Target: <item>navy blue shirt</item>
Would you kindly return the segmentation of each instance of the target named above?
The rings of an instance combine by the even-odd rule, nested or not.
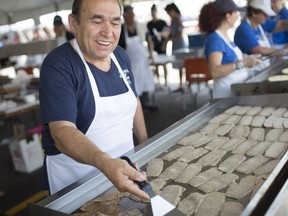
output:
[[[41,113],[44,126],[44,129],[42,133],[42,143],[45,154],[51,155],[60,153],[56,148],[48,127],[48,122],[64,120],[74,123],[81,132],[86,133],[95,115],[95,105],[93,93],[85,67],[80,57],[68,42],[55,49],[47,55],[42,65],[40,75],[40,83],[39,94]],[[101,97],[111,96],[121,94],[127,92],[128,90],[116,66],[112,60],[111,69],[107,72],[103,72],[91,64],[88,63],[95,79]],[[126,52],[119,46],[115,49],[114,53],[136,97],[136,94],[133,75],[131,71],[131,64]]]

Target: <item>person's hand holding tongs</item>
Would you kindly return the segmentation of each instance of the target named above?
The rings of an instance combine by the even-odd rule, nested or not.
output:
[[[265,60],[273,58],[277,58],[288,55],[288,49],[281,49],[277,50],[268,54],[269,55],[262,56],[261,59],[262,61]]]
[[[261,63],[261,55],[257,54],[252,54],[254,55],[243,55],[243,59],[242,61],[243,67],[247,68],[251,68],[260,63]]]

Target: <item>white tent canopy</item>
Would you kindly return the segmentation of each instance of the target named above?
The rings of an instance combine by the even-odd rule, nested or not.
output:
[[[0,6],[1,4],[0,13],[0,25],[12,24],[13,23],[31,18],[33,18],[35,21],[37,23],[40,16],[44,14],[61,10],[71,9],[73,0],[18,0],[0,0]]]

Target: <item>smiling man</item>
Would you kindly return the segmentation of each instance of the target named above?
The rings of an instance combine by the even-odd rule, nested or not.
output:
[[[133,131],[139,143],[147,140],[147,134],[140,102],[136,95],[130,60],[124,50],[117,46],[121,29],[121,4],[116,0],[73,0],[72,14],[68,15],[70,27],[75,35],[75,39],[62,45],[49,53],[42,65],[40,79],[40,97],[41,111],[44,127],[42,135],[42,145],[46,155],[44,168],[50,193],[54,193],[98,169],[103,172],[114,185],[121,191],[127,191],[143,198],[149,199],[148,195],[137,187],[132,180],[142,181],[146,178],[144,174],[137,171],[121,160],[117,158],[133,148]]]

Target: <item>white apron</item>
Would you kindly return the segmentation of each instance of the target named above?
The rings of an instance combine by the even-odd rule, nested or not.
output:
[[[231,89],[231,84],[244,82],[248,77],[248,72],[245,67],[241,69],[235,70],[235,71],[224,77],[222,77],[214,79],[213,88],[213,98],[219,98],[235,96],[236,95]],[[233,47],[226,39],[221,33],[220,31],[216,30],[216,32],[232,50],[233,50],[237,57],[238,61],[240,61],[243,59],[243,55],[241,51],[237,46]]]
[[[106,97],[100,97],[97,85],[93,75],[83,56],[83,55],[77,43],[76,39],[73,39],[73,45],[85,65],[92,89],[94,97],[96,112],[93,120],[85,135],[96,145],[103,151],[108,153],[111,157],[116,158],[134,148],[132,131],[133,121],[137,106],[137,100],[130,86],[127,81],[123,72],[118,62],[113,53],[109,54],[111,58],[116,65],[128,89],[128,92],[118,95]],[[96,170],[96,168],[92,166],[79,163],[64,154],[59,154],[52,156],[47,156],[46,160],[48,177],[51,195],[52,194],[80,179],[89,173]]]
[[[126,26],[125,29],[125,35],[126,47],[126,51],[131,61],[131,65],[135,81],[135,85],[136,91],[139,96],[144,92],[153,92],[155,89],[154,79],[153,74],[150,68],[150,65],[148,60],[148,56],[147,49],[143,44],[141,39],[139,35],[138,35],[131,37],[128,36],[128,32]]]
[[[248,69],[249,71],[252,75],[256,75],[260,72],[262,71],[269,66],[270,66],[270,59],[266,59],[259,64],[253,67]],[[261,34],[262,39],[258,39],[258,42],[260,46],[264,47],[271,48],[271,45],[268,38],[263,29],[261,25],[258,25],[258,28]],[[247,23],[251,26],[251,23],[249,19],[246,19]]]

